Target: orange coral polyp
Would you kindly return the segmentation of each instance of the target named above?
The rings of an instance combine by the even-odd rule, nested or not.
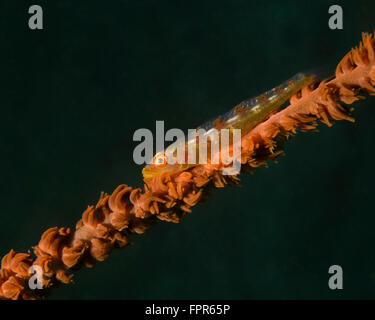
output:
[[[29,269],[32,265],[40,266],[43,271],[43,283],[45,290],[58,282],[68,283],[72,280],[71,268],[81,265],[92,267],[96,262],[105,260],[114,248],[127,246],[133,233],[140,234],[146,231],[156,219],[177,223],[200,201],[207,185],[211,183],[218,188],[238,183],[238,176],[223,176],[221,171],[225,165],[220,163],[216,165],[208,164],[201,164],[177,174],[165,174],[145,179],[144,189],[121,185],[110,195],[102,194],[96,206],[89,206],[84,212],[74,230],[69,228],[51,228],[44,232],[38,245],[33,248],[36,259],[29,253],[15,253],[12,249],[2,260],[0,274],[0,299],[34,299],[43,294],[44,290],[33,290],[28,289]],[[277,143],[278,137],[288,137],[295,134],[297,129],[304,131],[315,130],[319,121],[331,126],[333,121],[338,120],[354,121],[347,107],[339,103],[351,104],[361,98],[358,93],[375,94],[375,41],[372,35],[363,33],[360,46],[351,50],[339,63],[333,78],[311,84],[302,88],[300,92],[291,97],[289,106],[273,114],[242,137],[242,149],[241,160],[244,171],[267,165],[267,160],[273,160],[283,153]]]

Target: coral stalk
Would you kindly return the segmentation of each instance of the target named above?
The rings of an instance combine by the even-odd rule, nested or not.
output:
[[[237,175],[229,176],[222,175],[223,163],[215,164],[202,164],[184,172],[173,175],[164,174],[160,176],[145,179],[144,188],[133,188],[124,184],[117,187],[111,195],[102,194],[96,206],[88,206],[74,228],[50,228],[44,232],[38,244],[32,248],[34,253],[16,253],[13,249],[3,257],[0,272],[0,299],[34,299],[42,296],[58,282],[69,283],[72,279],[72,271],[81,266],[93,267],[97,262],[105,260],[113,249],[126,246],[133,234],[143,234],[157,219],[177,223],[199,202],[209,186],[221,187],[238,183],[239,179]],[[331,126],[333,121],[338,120],[354,121],[347,106],[362,98],[359,94],[375,94],[375,42],[373,35],[364,33],[359,47],[351,50],[340,62],[333,77],[320,82],[316,81],[307,86],[291,97],[289,106],[274,113],[244,136],[242,138],[241,155],[242,171],[251,171],[258,167],[267,165],[267,160],[274,160],[283,153],[282,142],[298,130],[305,131],[315,130],[319,121]],[[39,266],[42,271],[43,289],[30,289],[28,283],[31,276],[30,266]]]

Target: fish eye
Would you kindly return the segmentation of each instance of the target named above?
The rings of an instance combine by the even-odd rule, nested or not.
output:
[[[153,159],[153,164],[157,167],[164,167],[166,164],[166,158],[164,154],[160,153],[159,153],[155,155]]]

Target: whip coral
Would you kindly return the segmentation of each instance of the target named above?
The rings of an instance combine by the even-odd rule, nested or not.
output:
[[[97,262],[105,260],[114,248],[124,247],[129,244],[132,234],[142,234],[158,220],[162,220],[177,223],[201,200],[209,186],[220,187],[239,183],[238,175],[226,176],[221,172],[225,165],[219,164],[201,164],[183,172],[175,174],[165,174],[144,179],[145,184],[143,188],[134,188],[124,184],[117,187],[111,195],[102,193],[96,206],[88,206],[74,228],[50,228],[44,232],[38,244],[32,248],[34,252],[16,253],[13,249],[3,257],[0,272],[0,299],[34,299],[42,296],[58,282],[69,283],[72,279],[72,271],[81,266],[93,267]],[[362,98],[360,93],[375,94],[375,41],[373,35],[364,33],[359,47],[352,49],[338,64],[334,76],[322,81],[317,80],[307,85],[291,97],[289,106],[274,113],[242,137],[241,152],[242,172],[251,171],[258,167],[266,165],[268,160],[274,160],[282,154],[282,142],[300,130],[307,131],[316,129],[319,121],[329,126],[336,120],[354,121],[347,106]],[[28,283],[31,276],[30,266],[39,266],[42,270],[43,289],[30,290]]]

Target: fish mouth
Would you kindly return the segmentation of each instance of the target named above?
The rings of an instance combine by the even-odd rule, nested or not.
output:
[[[160,170],[159,172],[158,168],[156,168],[145,166],[142,170],[142,174],[144,178],[151,178],[155,176],[160,175]]]
[[[142,174],[144,178],[149,178],[153,176],[151,172],[145,168],[142,169]]]

